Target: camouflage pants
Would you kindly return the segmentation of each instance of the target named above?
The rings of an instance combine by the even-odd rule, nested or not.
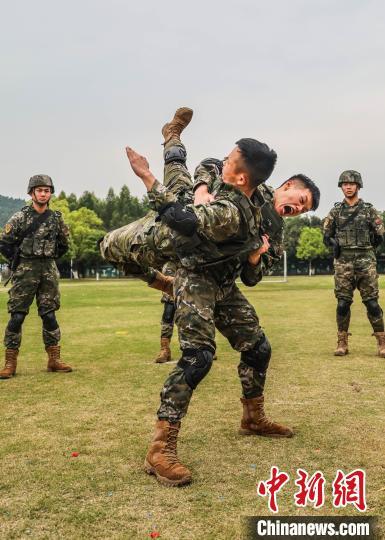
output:
[[[31,305],[36,297],[37,306],[39,315],[43,316],[49,312],[58,310],[60,307],[59,274],[55,261],[47,259],[41,259],[37,260],[22,260],[12,278],[12,286],[9,291],[8,312],[12,314],[17,313],[28,314]],[[7,326],[5,331],[4,344],[6,348],[13,349],[19,349],[21,342],[22,335],[21,330],[17,333],[10,331]],[[60,329],[50,330],[43,328],[43,339],[45,346],[57,345],[60,340]]]
[[[219,330],[228,340],[233,349],[240,352],[251,350],[264,335],[259,323],[258,317],[254,309],[235,284],[230,289],[222,290],[208,273],[202,272],[192,272],[182,268],[178,268],[175,280],[175,291],[177,307],[176,316],[181,351],[188,349],[208,349],[214,352],[216,347],[215,342],[215,327]],[[186,414],[193,390],[186,381],[185,372],[181,366],[177,365],[168,377],[161,392],[161,403],[158,412],[159,419],[166,419],[172,422],[178,421]],[[241,360],[238,367],[239,375],[244,397],[250,398],[262,395],[264,387],[266,374],[266,369],[252,368]],[[189,361],[194,362],[192,357]]]
[[[173,334],[174,324],[174,318],[175,304],[174,299],[165,293],[163,293],[161,301],[164,306],[164,310],[163,315],[161,321],[161,338],[166,338],[171,339]],[[162,269],[162,273],[169,276],[175,276],[176,268],[176,264],[171,261],[165,264]]]
[[[377,267],[377,262],[375,254],[372,250],[363,253],[357,252],[348,252],[345,250],[338,259],[334,259],[335,277],[335,294],[336,298],[345,300],[349,303],[352,303],[355,289],[359,290],[363,304],[372,300],[378,300],[379,295]],[[350,308],[345,315],[340,315],[337,309],[337,325],[339,330],[347,331],[349,327],[350,317]],[[373,315],[368,311],[367,314],[374,331],[383,331],[383,316]]]
[[[155,220],[157,213],[151,210],[146,216],[107,234],[101,243],[100,248],[103,258],[118,265],[126,274],[140,277],[149,282],[154,278],[153,269],[161,269],[164,264],[172,258],[175,259],[174,245],[171,238],[168,226]],[[177,162],[172,162],[164,166],[164,184],[184,205],[192,201],[192,182],[191,177],[185,165]],[[165,152],[172,146],[184,147],[179,141],[169,141],[165,146]]]

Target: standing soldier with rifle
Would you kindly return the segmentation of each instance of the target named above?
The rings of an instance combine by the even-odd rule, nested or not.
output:
[[[384,226],[382,218],[372,205],[359,198],[358,193],[363,184],[360,173],[353,170],[347,170],[340,175],[338,185],[342,189],[345,199],[341,202],[336,203],[326,218],[324,224],[324,241],[327,246],[332,247],[334,252],[335,282],[335,295],[337,299],[337,310],[336,314],[338,331],[338,343],[334,355],[341,356],[348,354],[348,343],[350,316],[350,307],[353,301],[353,295],[356,288],[360,291],[362,301],[367,309],[367,315],[373,329],[373,334],[377,340],[379,357],[385,357],[385,339],[383,313],[378,301],[379,295],[375,248],[383,242]]]
[[[35,296],[37,302],[38,312],[43,324],[43,339],[48,356],[47,370],[51,372],[69,372],[73,369],[68,365],[60,361],[60,329],[54,312],[60,308],[59,275],[55,260],[67,252],[69,245],[69,231],[58,211],[51,211],[48,206],[54,190],[52,179],[46,175],[35,175],[29,180],[28,193],[32,199],[32,204],[24,207],[13,215],[7,223],[0,238],[0,253],[8,259],[10,264],[12,286],[9,292],[8,311],[11,316],[5,331],[4,343],[5,347],[5,367],[0,372],[0,378],[7,379],[16,375],[17,359],[22,337],[22,325]]]

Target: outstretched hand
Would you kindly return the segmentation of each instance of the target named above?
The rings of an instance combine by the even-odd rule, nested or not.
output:
[[[126,149],[126,153],[133,171],[138,177],[142,179],[148,191],[151,189],[155,181],[155,177],[151,172],[149,168],[149,164],[146,158],[135,151],[131,148],[127,146]]]

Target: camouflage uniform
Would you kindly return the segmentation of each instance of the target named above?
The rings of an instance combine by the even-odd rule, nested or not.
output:
[[[374,247],[376,238],[381,239],[384,233],[384,227],[382,218],[372,205],[360,199],[355,205],[351,206],[345,201],[336,203],[326,218],[324,224],[324,230],[325,242],[330,245],[331,241],[337,242],[341,251],[339,257],[334,259],[335,275],[335,297],[341,302],[341,306],[346,305],[346,309],[337,309],[337,323],[339,331],[348,332],[350,317],[350,306],[353,300],[353,295],[356,288],[360,291],[362,301],[366,306],[369,320],[375,332],[384,332],[384,327],[382,311],[378,304],[379,291],[378,286],[378,276],[376,266],[376,257]],[[359,211],[349,223],[347,219],[356,211]]]
[[[8,312],[12,314],[16,313],[27,314],[35,296],[39,314],[42,318],[48,313],[57,311],[60,307],[59,276],[55,260],[59,256],[63,255],[68,249],[69,235],[68,229],[64,223],[59,211],[50,212],[49,217],[41,224],[32,237],[28,236],[23,240],[20,246],[20,262],[12,277],[12,286],[9,291]],[[0,252],[6,257],[10,259],[23,233],[39,215],[32,206],[25,206],[22,210],[14,214],[5,226],[0,239]],[[15,333],[7,327],[4,339],[4,344],[7,349],[19,349],[21,341],[21,330]],[[53,330],[43,327],[43,340],[46,347],[59,344],[60,339],[60,331],[59,327]]]
[[[173,333],[174,326],[175,308],[175,303],[173,298],[164,292],[162,295],[161,301],[164,306],[164,310],[161,321],[161,338],[166,338],[171,340]],[[169,276],[175,276],[176,270],[176,262],[169,261],[163,266],[162,271],[163,274]]]
[[[234,349],[241,352],[241,360],[238,369],[244,397],[251,398],[262,395],[270,354],[270,345],[261,328],[255,310],[235,285],[235,280],[240,276],[245,285],[254,286],[282,254],[283,220],[276,214],[279,224],[277,231],[261,230],[261,199],[273,209],[273,189],[260,185],[251,200],[231,185],[223,184],[218,167],[202,163],[195,171],[195,186],[205,182],[216,200],[212,204],[187,207],[197,216],[197,230],[198,242],[191,243],[191,239],[181,236],[160,221],[155,221],[156,213],[152,212],[140,220],[108,234],[101,243],[101,253],[106,259],[119,264],[127,270],[140,275],[150,267],[161,268],[165,261],[171,259],[178,262],[174,289],[177,308],[176,315],[182,357],[164,384],[158,418],[176,422],[186,414],[192,391],[208,372],[215,349],[215,326],[227,338]],[[192,181],[184,163],[172,163],[165,167],[164,186],[157,181],[148,193],[151,206],[155,211],[167,203],[192,199]],[[262,245],[261,232],[271,234],[271,247],[255,266],[247,262],[248,254]],[[165,155],[172,146],[177,146],[184,151],[184,146],[178,141],[170,141],[165,146]],[[192,367],[200,373],[194,381],[187,375]]]
[[[247,286],[254,286],[282,254],[283,230],[283,221],[280,217],[280,227],[272,234],[271,247],[256,266],[247,263],[247,255],[252,249],[242,234],[245,218],[239,208],[224,216],[220,215],[222,202],[218,199],[223,191],[237,191],[223,183],[215,166],[199,165],[195,174],[195,186],[206,183],[209,190],[216,198],[214,203],[197,207],[206,210],[206,223],[199,231],[200,236],[205,238],[206,263],[203,254],[203,246],[191,250],[187,246],[179,251],[180,264],[177,269],[174,286],[177,309],[176,316],[182,358],[167,379],[161,392],[161,403],[158,412],[158,419],[176,423],[186,414],[193,391],[210,369],[212,355],[215,351],[215,327],[227,338],[233,349],[242,352],[238,370],[244,398],[250,399],[262,395],[270,356],[270,345],[261,327],[255,310],[234,283],[239,276]],[[244,196],[253,212],[256,230],[250,222],[247,232],[248,240],[255,236],[255,249],[260,246],[261,222],[260,208],[261,198],[272,207],[274,193],[272,189],[261,184],[251,200]],[[148,194],[155,208],[163,203],[162,190]],[[207,262],[215,251],[224,254],[217,262]],[[228,246],[237,246],[237,250],[229,250]],[[191,376],[192,369],[199,375]],[[243,250],[242,241],[248,247]]]

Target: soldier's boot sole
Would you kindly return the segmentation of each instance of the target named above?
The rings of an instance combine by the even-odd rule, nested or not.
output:
[[[334,352],[334,356],[344,356],[349,354],[349,351],[347,350],[345,351],[336,351]]]
[[[176,487],[189,484],[192,480],[192,476],[187,476],[179,480],[171,480],[165,477],[163,477],[157,472],[156,468],[151,465],[146,459],[144,465],[144,470],[148,475],[154,475],[159,483],[165,486],[172,487]]]
[[[250,430],[242,428],[239,428],[238,433],[239,435],[246,436],[259,436],[271,438],[290,438],[294,436],[294,432],[288,432],[288,434],[268,433],[258,432],[254,430]]]
[[[171,361],[172,359],[171,354],[167,355],[168,356],[164,355],[164,356],[159,355],[154,361],[154,363],[166,363]]]
[[[16,372],[13,373],[8,375],[0,375],[0,379],[9,379],[15,376],[16,376]]]
[[[47,372],[54,373],[68,373],[73,371],[72,368],[60,369],[51,368],[47,368]]]

